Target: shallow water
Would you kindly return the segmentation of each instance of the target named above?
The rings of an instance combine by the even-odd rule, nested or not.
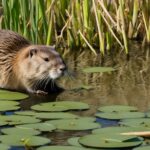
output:
[[[93,116],[96,112],[98,107],[106,105],[119,104],[126,105],[137,106],[140,111],[147,111],[150,107],[150,56],[149,52],[150,48],[148,47],[142,47],[141,44],[135,43],[130,46],[130,53],[128,58],[124,51],[118,50],[119,51],[114,50],[114,54],[109,53],[102,59],[100,56],[96,57],[89,51],[83,52],[78,52],[70,54],[65,51],[62,56],[64,57],[69,69],[69,72],[74,75],[69,77],[64,77],[58,81],[59,85],[65,88],[64,92],[60,93],[52,94],[48,96],[41,96],[31,95],[29,100],[22,101],[21,104],[23,110],[27,110],[33,105],[41,102],[52,101],[70,100],[77,101],[81,101],[87,103],[91,106],[91,110],[75,112],[79,115],[84,116]],[[63,145],[67,145],[66,140],[70,137],[83,135],[89,133],[87,132],[59,132],[49,133],[47,136],[51,138],[53,142],[52,144]],[[89,66],[110,66],[116,68],[116,71],[109,73],[100,73],[86,74],[82,72],[82,69]],[[91,89],[87,90],[81,88],[82,85],[91,86]],[[115,123],[113,122],[103,122],[107,126]]]

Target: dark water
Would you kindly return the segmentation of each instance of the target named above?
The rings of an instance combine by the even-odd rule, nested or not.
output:
[[[75,112],[79,115],[84,116],[93,116],[96,112],[98,107],[106,105],[118,104],[134,106],[137,106],[140,111],[147,111],[150,107],[150,47],[142,47],[142,44],[135,43],[130,46],[129,51],[129,57],[125,54],[123,50],[117,49],[119,50],[111,50],[112,52],[108,52],[103,59],[99,56],[96,57],[91,53],[88,50],[84,52],[79,52],[77,49],[77,52],[71,54],[66,51],[62,54],[68,66],[69,70],[74,77],[64,77],[58,81],[59,85],[65,88],[65,91],[61,93],[52,94],[48,96],[41,96],[31,95],[29,100],[23,101],[22,100],[21,105],[23,110],[27,110],[33,105],[41,102],[52,101],[71,100],[75,101],[79,101],[87,103],[90,105],[90,110],[85,111]],[[53,142],[52,144],[63,145],[67,145],[66,140],[70,137],[83,135],[89,133],[89,131],[85,132],[57,132],[49,133],[47,136],[51,138]],[[115,67],[117,70],[111,73],[102,73],[86,74],[82,72],[82,69],[89,66],[108,66]],[[87,90],[79,88],[83,85],[87,85],[92,87],[92,89]],[[110,125],[108,122],[106,125]]]

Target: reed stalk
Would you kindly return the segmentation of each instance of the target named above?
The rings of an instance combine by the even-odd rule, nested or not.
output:
[[[149,5],[150,7],[150,2],[147,0],[143,0],[142,13],[143,20],[145,28],[146,35],[146,39],[149,44],[150,42],[150,9]]]
[[[135,39],[142,40],[146,39],[147,43],[150,43],[150,0],[133,0],[135,1],[127,0],[113,0],[109,1],[103,0],[0,0],[0,4],[2,5],[3,11],[0,17],[0,27],[3,28],[13,30],[21,34],[26,37],[34,43],[44,44],[51,45],[49,44],[55,45],[59,47],[68,47],[73,50],[79,48],[89,48],[96,56],[96,50],[94,49],[99,49],[103,56],[105,53],[105,51],[110,50],[116,45],[118,45],[125,50],[125,54],[129,52],[128,47],[128,43],[129,39]]]

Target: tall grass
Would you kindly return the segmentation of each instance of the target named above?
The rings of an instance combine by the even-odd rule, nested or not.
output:
[[[69,47],[72,49],[89,47],[94,54],[100,52],[104,55],[106,51],[113,49],[114,46],[119,45],[127,54],[129,50],[128,45],[129,40],[134,39],[150,43],[150,4],[149,0],[86,0],[0,0],[3,10],[3,14],[1,15],[0,24],[1,28],[11,29],[23,35],[35,43],[44,44],[54,44],[59,47]]]

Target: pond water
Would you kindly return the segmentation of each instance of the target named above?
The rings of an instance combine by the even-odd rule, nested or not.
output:
[[[124,51],[120,50],[115,50],[106,54],[104,58],[97,56],[97,57],[89,51],[79,52],[78,50],[74,53],[70,54],[70,53],[66,51],[62,54],[68,66],[70,74],[73,76],[68,77],[68,76],[61,78],[58,82],[59,85],[65,89],[62,93],[58,93],[52,94],[48,96],[42,96],[30,95],[30,98],[21,102],[22,110],[28,110],[33,105],[41,102],[54,101],[70,100],[71,101],[79,101],[87,103],[90,105],[90,110],[85,111],[73,112],[82,116],[93,116],[96,112],[98,107],[108,105],[117,104],[135,106],[141,111],[147,111],[150,107],[150,51],[150,47],[142,47],[142,45],[137,43],[133,43],[129,49],[130,53],[128,58]],[[62,145],[66,145],[68,137],[83,135],[88,133],[90,131],[84,132],[72,132],[58,132],[50,133],[46,135],[52,139],[52,144]],[[88,74],[82,72],[82,69],[89,66],[110,66],[116,68],[116,71],[109,73],[96,73]],[[107,123],[109,122],[102,122],[107,126],[115,124],[115,122]],[[84,86],[91,86],[87,89],[82,88]]]

